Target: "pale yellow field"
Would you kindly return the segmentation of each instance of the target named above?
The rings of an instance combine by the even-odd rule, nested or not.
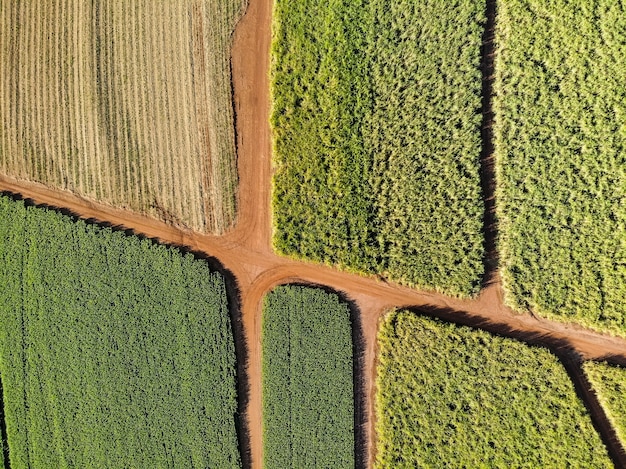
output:
[[[0,172],[17,178],[39,182],[117,206],[149,214],[203,232],[220,233],[233,224],[235,216],[237,175],[230,69],[230,49],[232,32],[247,0],[105,0],[90,2],[79,0],[41,0],[33,1],[1,0],[0,5]]]

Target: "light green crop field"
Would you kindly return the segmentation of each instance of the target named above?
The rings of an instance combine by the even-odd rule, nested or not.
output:
[[[272,116],[275,173],[273,183],[274,246],[281,254],[335,265],[353,271],[382,275],[406,284],[468,297],[478,291],[483,270],[482,201],[479,175],[481,106],[480,44],[485,20],[485,2],[480,0],[457,1],[361,0],[277,0],[274,4],[274,15],[271,69]]]
[[[41,208],[25,208],[23,204],[0,196],[0,363],[11,468],[155,468],[159,467],[240,468],[237,431],[236,358],[224,280],[220,274],[210,271],[206,263],[172,249],[106,229],[101,229]]]
[[[623,446],[626,447],[626,369],[619,366],[613,366],[606,363],[590,362],[584,364],[584,371],[592,385],[605,412],[608,418],[615,430]]]
[[[486,332],[429,319],[406,310],[388,314],[381,324],[378,337],[379,355],[377,369],[376,418],[377,448],[375,468],[449,467],[494,467],[589,468],[612,467],[612,463],[584,405],[577,396],[573,385],[560,361],[546,349],[528,346],[515,340],[494,336]]]
[[[348,305],[340,301],[339,297],[319,289],[299,286],[279,286],[267,295],[264,302],[262,328],[263,417],[264,467],[270,469],[299,468],[355,468],[354,423],[354,404],[351,321]]]
[[[496,124],[494,129],[498,188],[496,196],[500,235],[499,244],[502,271],[507,303],[519,310],[531,310],[550,319],[578,323],[597,330],[626,335],[626,64],[625,57],[626,4],[608,0],[583,0],[574,2],[501,0],[498,9],[495,103]]]

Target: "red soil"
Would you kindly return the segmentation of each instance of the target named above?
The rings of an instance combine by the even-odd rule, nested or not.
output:
[[[626,364],[626,340],[598,334],[579,327],[543,320],[530,315],[517,315],[504,306],[501,286],[497,275],[475,300],[454,299],[434,292],[419,291],[371,278],[341,272],[331,267],[291,260],[274,254],[271,247],[271,144],[269,123],[269,56],[271,13],[271,0],[251,0],[247,12],[238,25],[234,37],[232,63],[238,151],[239,187],[238,219],[235,228],[223,236],[208,236],[177,228],[159,221],[36,184],[0,176],[0,191],[8,191],[32,199],[37,203],[68,209],[80,217],[118,225],[163,242],[186,247],[217,259],[236,278],[241,296],[241,313],[247,344],[249,393],[247,407],[252,468],[260,468],[262,463],[261,386],[261,349],[260,345],[261,303],[263,296],[276,285],[292,282],[302,282],[327,286],[342,293],[356,304],[362,328],[364,353],[363,378],[365,382],[365,405],[367,410],[368,446],[367,451],[370,465],[373,459],[374,423],[375,350],[377,327],[380,315],[393,308],[411,308],[439,317],[550,347],[567,355],[598,359],[608,358]]]

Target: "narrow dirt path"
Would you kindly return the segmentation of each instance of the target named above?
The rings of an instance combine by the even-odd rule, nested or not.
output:
[[[460,300],[432,292],[418,291],[372,278],[341,272],[326,266],[296,261],[277,256],[271,250],[271,142],[269,125],[269,54],[272,0],[250,0],[247,12],[238,25],[233,39],[232,66],[237,138],[239,181],[238,218],[234,229],[222,236],[208,236],[175,227],[160,221],[79,197],[69,192],[51,190],[39,184],[24,182],[0,175],[0,190],[20,195],[37,203],[59,208],[85,219],[90,219],[133,231],[164,243],[185,247],[216,259],[236,280],[240,297],[241,315],[247,347],[247,421],[251,467],[260,468],[262,463],[261,386],[261,304],[263,296],[276,285],[294,282],[303,282],[327,286],[341,293],[355,304],[360,320],[363,359],[362,366],[364,422],[367,454],[362,459],[371,463],[374,456],[374,387],[377,325],[381,314],[393,308],[408,308],[448,320],[550,347],[563,356],[571,356],[580,359],[608,359],[626,365],[626,340],[598,334],[577,326],[547,321],[528,315],[517,315],[504,306],[500,281],[493,259],[489,258],[489,276],[479,297],[474,300]],[[488,172],[484,172],[483,186],[490,184]],[[488,251],[495,253],[495,243],[492,250],[487,238]],[[485,148],[484,161],[492,154]]]

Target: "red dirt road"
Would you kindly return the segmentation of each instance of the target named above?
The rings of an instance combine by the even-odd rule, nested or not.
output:
[[[330,267],[296,261],[277,256],[271,250],[271,142],[269,125],[269,55],[272,0],[250,0],[248,10],[238,25],[234,37],[232,62],[240,185],[237,223],[233,230],[222,236],[207,236],[180,229],[159,221],[42,186],[0,176],[0,191],[8,191],[32,199],[37,203],[68,209],[80,217],[118,225],[162,242],[190,248],[217,259],[236,278],[241,296],[241,313],[247,343],[249,396],[247,409],[252,468],[260,468],[262,463],[261,386],[261,349],[260,345],[261,303],[263,296],[276,285],[292,282],[303,282],[328,286],[343,294],[357,305],[364,341],[364,356],[365,404],[367,410],[368,446],[367,450],[370,466],[374,455],[373,408],[376,333],[379,317],[387,310],[398,307],[414,308],[431,315],[544,345],[568,354],[595,359],[608,358],[626,364],[626,340],[597,334],[576,326],[542,320],[529,315],[517,315],[503,305],[501,285],[496,280],[474,300],[459,300],[436,293],[419,291],[369,278],[338,271]]]
[[[369,444],[368,453],[371,462],[373,456],[372,437],[375,349],[377,326],[380,315],[391,308],[402,307],[418,309],[434,316],[477,327],[550,347],[563,352],[575,352],[583,358],[599,359],[608,358],[626,365],[626,340],[602,335],[574,326],[538,319],[529,315],[517,315],[503,305],[500,285],[496,282],[484,290],[476,300],[463,300],[451,298],[437,293],[419,291],[369,278],[338,271],[329,267],[295,261],[277,256],[253,243],[249,246],[236,229],[229,235],[217,237],[201,235],[176,228],[159,221],[76,197],[72,194],[48,189],[38,184],[19,182],[0,175],[0,190],[19,194],[38,203],[67,209],[85,219],[93,219],[126,228],[162,242],[190,248],[218,259],[237,279],[242,301],[242,316],[248,351],[248,378],[250,394],[247,408],[252,462],[252,467],[260,469],[262,458],[260,327],[262,297],[275,285],[293,282],[307,282],[331,287],[355,302],[359,310],[365,349],[363,377],[366,389],[365,404],[368,411]]]

